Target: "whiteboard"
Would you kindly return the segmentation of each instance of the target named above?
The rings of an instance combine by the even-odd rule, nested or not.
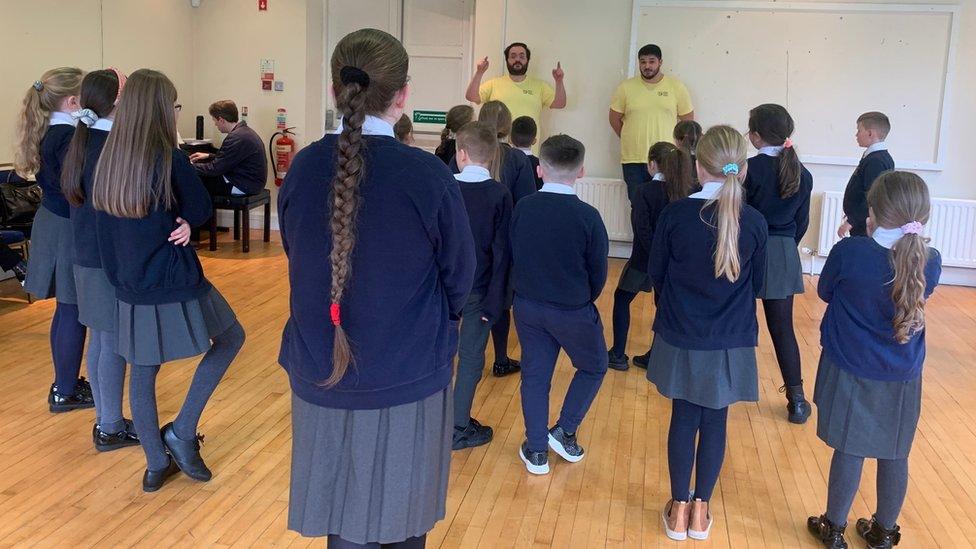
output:
[[[697,120],[705,127],[722,123],[746,131],[749,109],[762,103],[779,103],[789,110],[797,126],[793,139],[804,162],[854,166],[862,154],[854,139],[857,115],[867,111],[881,111],[888,115],[893,126],[887,141],[900,167],[940,171],[944,141],[940,138],[947,118],[948,68],[953,56],[955,6],[941,5],[912,6],[897,4],[844,4],[635,0],[630,67],[636,67],[636,52],[642,44],[655,43],[662,47],[666,72],[684,81],[692,96]]]

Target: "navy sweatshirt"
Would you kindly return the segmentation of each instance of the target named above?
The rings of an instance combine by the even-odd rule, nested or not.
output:
[[[536,190],[541,189],[543,182],[542,178],[538,174],[538,167],[540,163],[538,157],[523,150],[519,149],[520,151],[524,153],[529,161],[530,168],[535,180]]]
[[[50,125],[39,145],[40,161],[40,168],[35,177],[42,191],[42,198],[41,205],[60,217],[68,218],[70,214],[70,206],[62,193],[60,184],[63,161],[75,130],[75,126],[64,124]]]
[[[535,192],[536,186],[530,161],[524,154],[505,143],[501,143],[503,154],[500,181],[509,191],[513,199],[513,205],[517,205],[521,199]],[[460,172],[456,162],[456,158],[452,158],[449,165],[452,172],[456,174]]]
[[[92,206],[91,195],[94,172],[100,155],[110,132],[96,129],[89,129],[85,155],[85,162],[80,179],[84,195],[84,201],[79,207],[71,206],[71,219],[73,228],[75,252],[74,264],[90,268],[102,268],[96,229],[96,212]]]
[[[472,293],[484,295],[484,315],[492,324],[500,317],[505,296],[511,259],[509,247],[509,231],[512,214],[512,198],[500,183],[492,179],[479,182],[459,182],[473,237],[476,265]]]
[[[748,159],[748,169],[744,183],[747,203],[757,209],[766,218],[769,236],[781,236],[793,238],[798,245],[808,229],[811,197],[813,182],[811,173],[801,164],[800,184],[798,191],[788,198],[781,198],[780,191],[779,172],[780,158],[764,154],[760,154]]]
[[[850,236],[867,236],[866,221],[868,214],[867,194],[873,183],[881,173],[895,168],[894,160],[887,150],[880,150],[869,153],[862,158],[847,184],[843,201],[843,210],[847,220],[851,225]]]
[[[302,400],[325,407],[347,409],[378,409],[419,401],[447,387],[451,382],[460,315],[472,286],[476,264],[472,233],[459,186],[448,169],[436,156],[383,135],[364,135],[364,180],[360,182],[360,198],[351,273],[341,306],[341,323],[351,342],[356,363],[336,387],[326,389],[320,385],[332,372],[334,329],[330,316],[331,263],[328,258],[332,247],[328,197],[335,171],[338,135],[330,134],[304,148],[296,157],[278,196],[280,232],[289,263],[290,316],[283,333],[279,361],[288,373],[292,389]]]
[[[821,324],[821,344],[826,355],[836,366],[860,377],[884,381],[908,381],[920,376],[925,356],[925,331],[917,333],[906,344],[899,344],[894,338],[893,320],[895,311],[890,282],[894,277],[889,250],[868,237],[844,238],[833,246],[821,273],[818,285],[818,294],[828,305]],[[924,296],[929,297],[938,283],[941,273],[941,256],[937,250],[930,248],[929,258],[925,268],[926,287]]]
[[[650,254],[649,273],[659,298],[653,327],[654,333],[673,346],[690,350],[715,350],[757,346],[756,298],[762,288],[765,274],[767,229],[765,220],[759,212],[750,206],[743,204],[740,220],[739,252],[740,256],[740,275],[736,282],[729,282],[725,277],[715,278],[713,256],[716,246],[717,230],[702,220],[713,220],[718,203],[713,203],[702,211],[705,200],[690,197],[673,202],[665,208],[658,221]]]
[[[595,301],[606,283],[609,243],[608,234],[599,212],[573,194],[560,194],[549,192],[537,192],[524,198],[514,209],[511,232],[513,263],[512,274],[515,294],[519,297],[561,309],[577,309]]]
[[[642,272],[646,271],[649,261],[649,255],[656,225],[661,213],[668,204],[665,181],[653,180],[640,184],[635,194],[631,212],[632,229],[634,234],[630,261],[631,267]]]
[[[176,204],[171,211],[157,205],[146,217],[137,219],[115,217],[101,211],[96,212],[96,229],[102,266],[110,282],[115,286],[118,299],[130,304],[160,304],[181,302],[198,298],[210,290],[211,286],[205,277],[195,250],[192,246],[174,246],[167,238],[177,226],[176,218],[181,217],[192,226],[198,226],[209,220],[212,210],[210,196],[184,153],[174,148],[172,153],[171,185]]]
[[[258,134],[242,120],[225,137],[219,150],[207,161],[195,164],[198,174],[206,176],[225,176],[229,183],[248,195],[258,194],[265,188],[267,179],[267,159],[263,142]]]

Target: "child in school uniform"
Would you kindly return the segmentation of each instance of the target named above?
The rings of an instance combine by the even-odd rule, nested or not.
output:
[[[696,162],[696,152],[697,144],[703,134],[703,130],[700,124],[693,120],[684,120],[677,123],[673,131],[674,144],[690,156],[692,163],[693,178],[696,185],[698,184]]]
[[[818,409],[817,435],[834,450],[830,468],[826,513],[808,518],[808,529],[826,548],[841,549],[848,546],[844,538],[847,517],[858,488],[865,457],[877,459],[877,510],[870,519],[862,518],[856,522],[856,531],[871,548],[888,549],[899,543],[901,536],[897,521],[907,490],[909,456],[921,409],[922,371],[925,355],[925,303],[938,284],[941,273],[941,256],[921,233],[931,214],[928,186],[915,173],[892,171],[879,176],[868,193],[869,216],[865,225],[871,236],[846,238],[833,245],[820,277],[817,294],[828,304],[821,325],[822,352],[813,397]]]
[[[490,177],[490,165],[495,159],[497,140],[493,127],[483,122],[471,122],[461,128],[457,134],[457,162],[461,172],[455,176],[459,183],[475,244],[476,262],[475,281],[463,310],[459,338],[457,372],[454,389],[454,428],[452,449],[456,450],[483,445],[491,441],[493,433],[491,427],[483,425],[470,416],[475,391],[484,367],[486,347],[491,325],[500,317],[508,284],[508,273],[511,261],[509,249],[509,226],[511,222],[512,206],[511,196],[501,184]]]
[[[667,204],[688,196],[694,184],[691,175],[692,164],[687,154],[673,144],[666,142],[658,142],[651,147],[648,154],[648,171],[653,180],[638,184],[632,204],[631,221],[634,236],[631,254],[621,274],[613,300],[613,344],[608,353],[610,369],[627,371],[629,358],[625,352],[630,323],[630,306],[639,292],[649,292],[652,288],[651,280],[647,274],[650,248],[658,218]],[[633,358],[635,365],[646,369],[649,352]]]
[[[857,119],[856,141],[859,146],[866,149],[846,188],[843,201],[844,221],[838,229],[838,237],[843,238],[847,236],[868,236],[866,222],[868,215],[867,195],[873,183],[881,173],[894,169],[895,163],[887,148],[886,139],[891,127],[888,117],[880,112],[866,112]]]
[[[212,474],[200,455],[198,424],[204,408],[227,369],[243,345],[245,334],[232,309],[205,276],[194,248],[173,245],[173,229],[184,220],[191,226],[203,224],[212,215],[209,194],[185,154],[174,147],[176,88],[163,73],[141,68],[129,77],[116,110],[114,124],[95,167],[91,194],[100,259],[105,275],[116,290],[117,353],[131,365],[130,403],[134,424],[147,460],[142,489],[148,492],[157,491],[170,476],[181,470],[196,481],[209,481]],[[177,418],[160,430],[155,392],[156,377],[162,363],[203,354]]]
[[[483,104],[479,112],[478,121],[489,124],[495,128],[498,141],[496,159],[493,163],[491,176],[506,187],[512,197],[513,208],[521,199],[535,192],[535,185],[530,162],[526,156],[513,149],[505,140],[509,138],[512,128],[512,118],[508,107],[500,101],[488,101]],[[502,377],[520,371],[520,362],[508,356],[509,335],[511,330],[511,312],[513,292],[510,287],[507,292],[501,316],[492,326],[491,331],[495,359],[492,368],[492,374],[496,377]],[[455,159],[449,164],[454,173],[460,172]]]
[[[540,189],[543,183],[542,178],[538,174],[539,161],[532,150],[537,141],[537,125],[534,119],[528,116],[521,116],[512,121],[512,129],[510,139],[512,146],[525,154],[529,161],[535,178],[536,190]]]
[[[427,532],[445,515],[453,428],[451,385],[460,316],[472,286],[476,265],[472,233],[459,185],[445,165],[431,154],[395,141],[393,125],[406,105],[409,56],[398,39],[377,29],[361,29],[340,39],[331,58],[332,87],[342,119],[339,130],[307,146],[298,154],[280,191],[278,207],[282,241],[288,257],[291,312],[283,333],[279,362],[287,370],[292,392],[292,452],[288,528],[306,536],[327,536],[329,548],[423,548]]]
[[[471,105],[465,104],[452,107],[446,114],[445,127],[441,133],[440,142],[434,154],[449,166],[456,153],[456,135],[461,127],[474,120],[474,110]]]
[[[55,298],[57,303],[51,325],[50,338],[55,378],[48,395],[48,409],[54,413],[94,407],[94,396],[89,382],[79,375],[87,329],[78,321],[77,298],[72,270],[73,246],[71,235],[70,208],[60,189],[62,163],[75,130],[76,120],[70,115],[79,109],[78,99],[83,73],[79,68],[63,67],[46,71],[26,92],[18,123],[14,162],[15,171],[22,177],[34,175],[43,193],[41,205],[34,219],[31,237],[31,249],[24,288],[39,299]]]
[[[85,75],[81,85],[80,110],[75,113],[78,123],[64,160],[60,189],[71,207],[70,215],[74,245],[74,272],[80,323],[88,328],[87,368],[90,378],[95,404],[96,420],[92,430],[93,443],[97,451],[109,451],[139,443],[133,423],[122,416],[122,403],[126,361],[117,354],[115,290],[102,269],[95,229],[95,215],[90,199],[94,169],[113,124],[114,111],[122,91],[126,76],[116,69],[95,70]]]
[[[804,393],[799,349],[793,327],[793,295],[804,293],[804,288],[798,246],[808,228],[811,192],[813,184],[812,175],[801,163],[791,138],[794,128],[793,120],[785,108],[775,104],[762,104],[750,111],[748,137],[759,153],[748,160],[748,172],[744,183],[747,203],[763,214],[768,224],[767,260],[764,286],[760,294],[767,324],[784,384],[780,391],[786,391],[788,419],[791,423],[804,424],[812,411]]]
[[[746,174],[747,143],[740,133],[727,125],[709,128],[697,146],[698,171],[703,190],[668,205],[659,218],[651,248],[649,271],[658,299],[647,377],[663,396],[672,399],[672,412],[668,437],[668,464],[672,494],[662,513],[665,531],[669,539],[707,539],[712,522],[708,504],[724,460],[728,407],[738,401],[759,401],[758,380],[755,350],[758,332],[755,300],[764,282],[767,225],[761,214],[746,203],[741,183]],[[694,499],[688,494],[693,468],[695,472]]]
[[[406,114],[402,114],[394,126],[394,131],[396,139],[402,143],[409,145],[414,145],[413,126],[412,122]]]
[[[584,458],[584,450],[577,440],[577,432],[600,387],[607,370],[607,355],[602,323],[594,302],[600,294],[606,281],[609,243],[606,229],[598,211],[578,198],[574,189],[575,181],[584,175],[584,146],[568,135],[556,135],[543,142],[540,153],[540,168],[545,183],[540,191],[524,199],[515,207],[511,229],[514,293],[514,317],[523,352],[521,399],[527,437],[520,447],[519,455],[531,474],[549,473],[548,447],[571,463]],[[560,348],[567,353],[576,371],[565,397],[559,419],[552,429],[548,427],[551,382]]]

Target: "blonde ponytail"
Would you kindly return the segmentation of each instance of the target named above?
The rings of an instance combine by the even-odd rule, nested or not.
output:
[[[716,126],[709,129],[700,140],[697,147],[697,160],[703,169],[714,178],[723,180],[723,184],[715,199],[706,201],[702,211],[717,202],[714,224],[717,230],[717,238],[714,256],[714,278],[724,277],[731,282],[737,281],[741,272],[741,259],[739,253],[740,218],[743,202],[741,180],[744,176],[748,149],[744,138],[738,131],[728,126]]]
[[[925,270],[929,257],[928,239],[918,233],[928,221],[930,213],[930,200],[927,186],[919,176],[910,172],[890,171],[878,177],[868,193],[868,202],[873,219],[880,228],[901,228],[904,234],[891,249],[891,262],[895,275],[891,283],[891,293],[896,312],[892,320],[895,340],[901,344],[906,343],[926,326],[924,312],[926,283]]]
[[[40,144],[48,128],[51,113],[58,110],[63,100],[68,97],[79,94],[82,78],[82,70],[71,67],[62,67],[47,71],[27,91],[23,99],[21,112],[17,124],[14,157],[14,167],[18,175],[26,178],[36,174],[40,167]]]

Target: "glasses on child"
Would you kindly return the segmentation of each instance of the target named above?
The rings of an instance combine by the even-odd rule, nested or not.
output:
[[[180,112],[182,108],[182,105],[180,104],[175,104],[174,107],[175,111]]]

